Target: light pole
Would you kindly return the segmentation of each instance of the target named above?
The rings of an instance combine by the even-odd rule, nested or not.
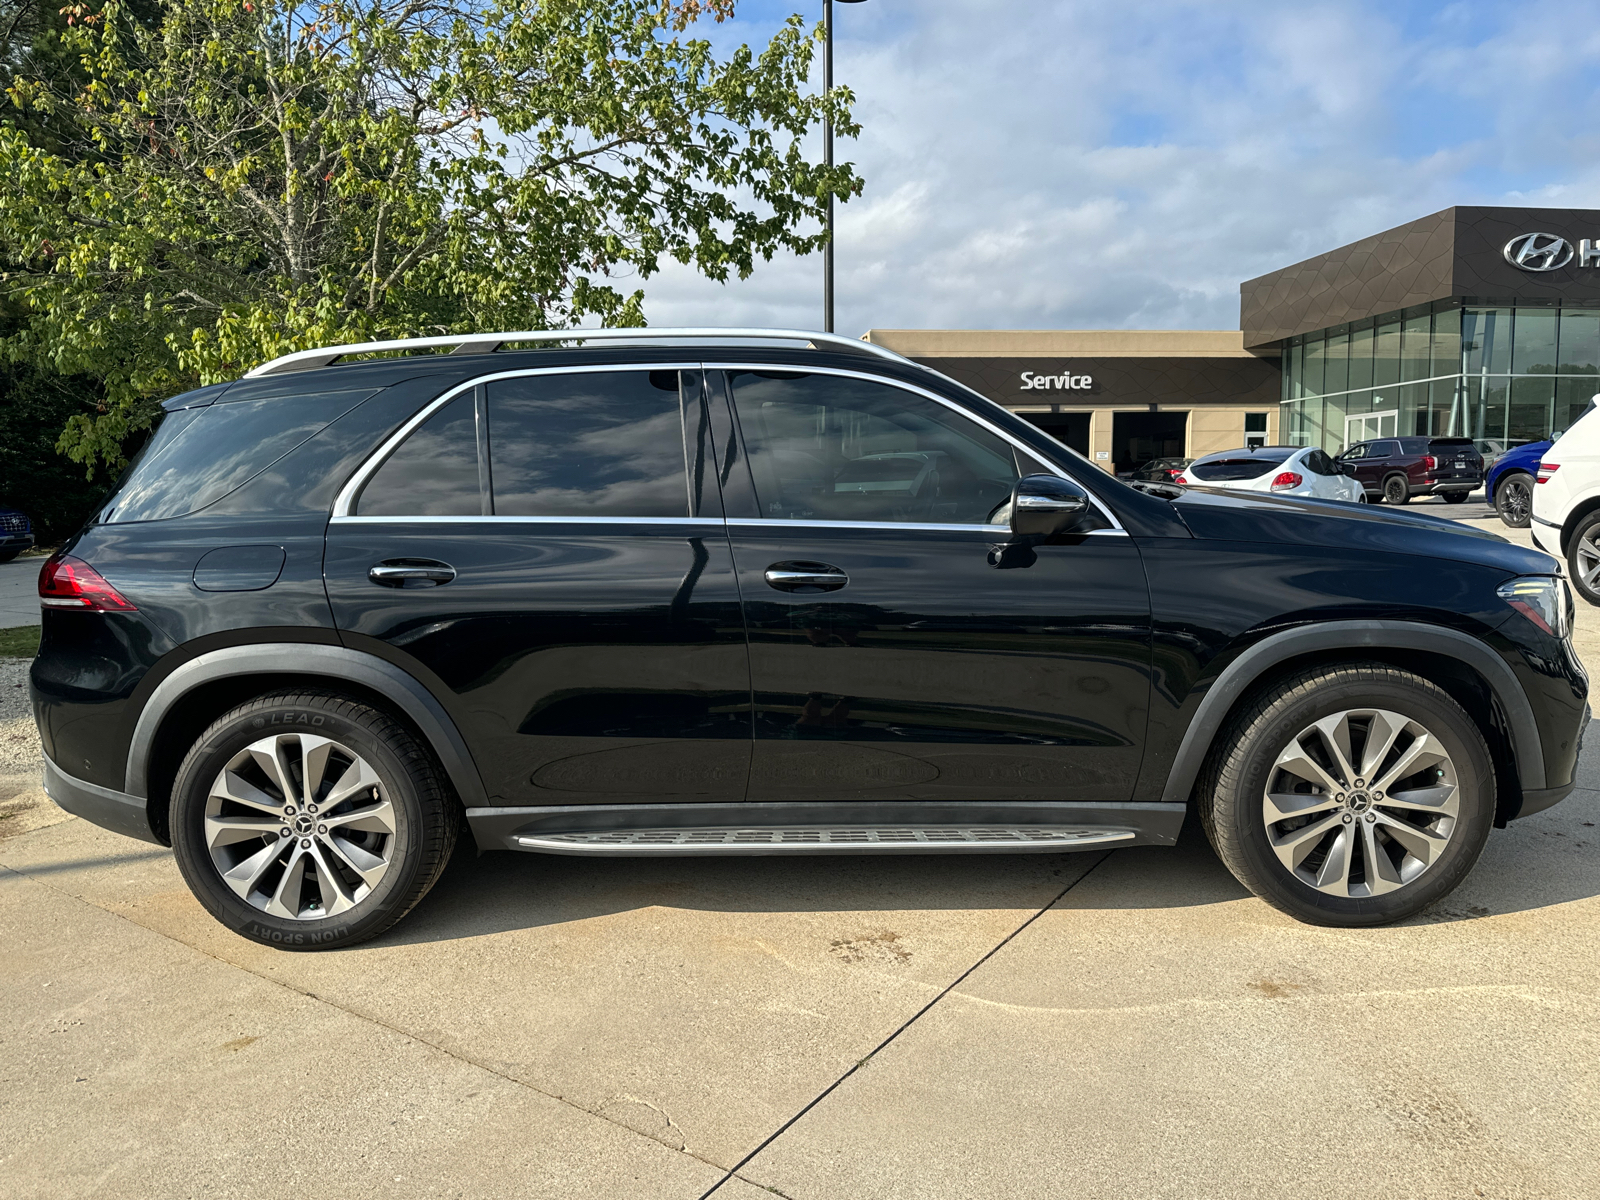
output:
[[[826,232],[827,236],[824,251],[824,294],[823,331],[830,333],[834,332],[834,199],[831,191],[827,197]],[[824,66],[824,93],[833,90],[832,0],[823,0],[825,39]],[[830,171],[833,166],[833,129],[831,118],[824,118],[825,164]],[[840,3],[861,3],[865,0],[839,0]]]

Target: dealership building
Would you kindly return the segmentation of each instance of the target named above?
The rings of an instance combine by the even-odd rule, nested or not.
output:
[[[1567,426],[1600,390],[1600,210],[1454,207],[1242,283],[1239,331],[1026,331],[871,330],[866,339],[934,367],[1024,416],[1109,470],[1125,470],[1156,457],[1189,457],[1250,444],[1318,445],[1331,452],[1366,438],[1401,435],[1469,436],[1505,444],[1544,437]]]

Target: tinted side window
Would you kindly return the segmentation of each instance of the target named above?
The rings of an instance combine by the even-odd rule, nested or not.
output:
[[[166,417],[128,474],[102,519],[117,523],[171,518],[195,512],[230,494],[373,393],[370,389],[217,403],[199,409],[178,411]]]
[[[1309,470],[1318,475],[1331,476],[1339,473],[1332,460],[1322,450],[1318,449],[1308,454],[1304,460]]]
[[[944,406],[896,387],[849,377],[787,373],[737,372],[729,376],[763,518],[966,524],[986,524],[1009,497],[1018,474],[1018,461],[1007,442]]]
[[[640,370],[544,375],[493,381],[487,385],[490,462],[496,515],[546,516],[687,517],[688,492],[677,372]]]
[[[357,515],[427,516],[432,515],[481,515],[485,510],[480,479],[474,394],[470,390],[449,401],[422,424],[388,458],[364,487],[356,508]]]
[[[1358,444],[1343,452],[1339,457],[1341,461],[1355,461],[1363,458],[1366,456],[1368,448],[1365,444]]]
[[[1372,444],[1370,456],[1384,458],[1398,456],[1401,451],[1398,443],[1394,441],[1383,441]]]

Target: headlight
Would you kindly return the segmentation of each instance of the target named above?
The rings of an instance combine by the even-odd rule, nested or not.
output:
[[[1497,589],[1497,595],[1548,634],[1564,638],[1571,632],[1574,615],[1574,603],[1565,580],[1554,576],[1525,576],[1508,581]]]

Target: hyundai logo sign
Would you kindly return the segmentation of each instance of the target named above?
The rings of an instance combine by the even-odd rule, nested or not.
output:
[[[1523,270],[1533,272],[1547,272],[1567,265],[1574,259],[1574,247],[1564,238],[1550,233],[1534,232],[1516,236],[1506,243],[1503,253],[1508,263]],[[1589,241],[1585,239],[1583,265],[1589,265],[1592,258]]]

